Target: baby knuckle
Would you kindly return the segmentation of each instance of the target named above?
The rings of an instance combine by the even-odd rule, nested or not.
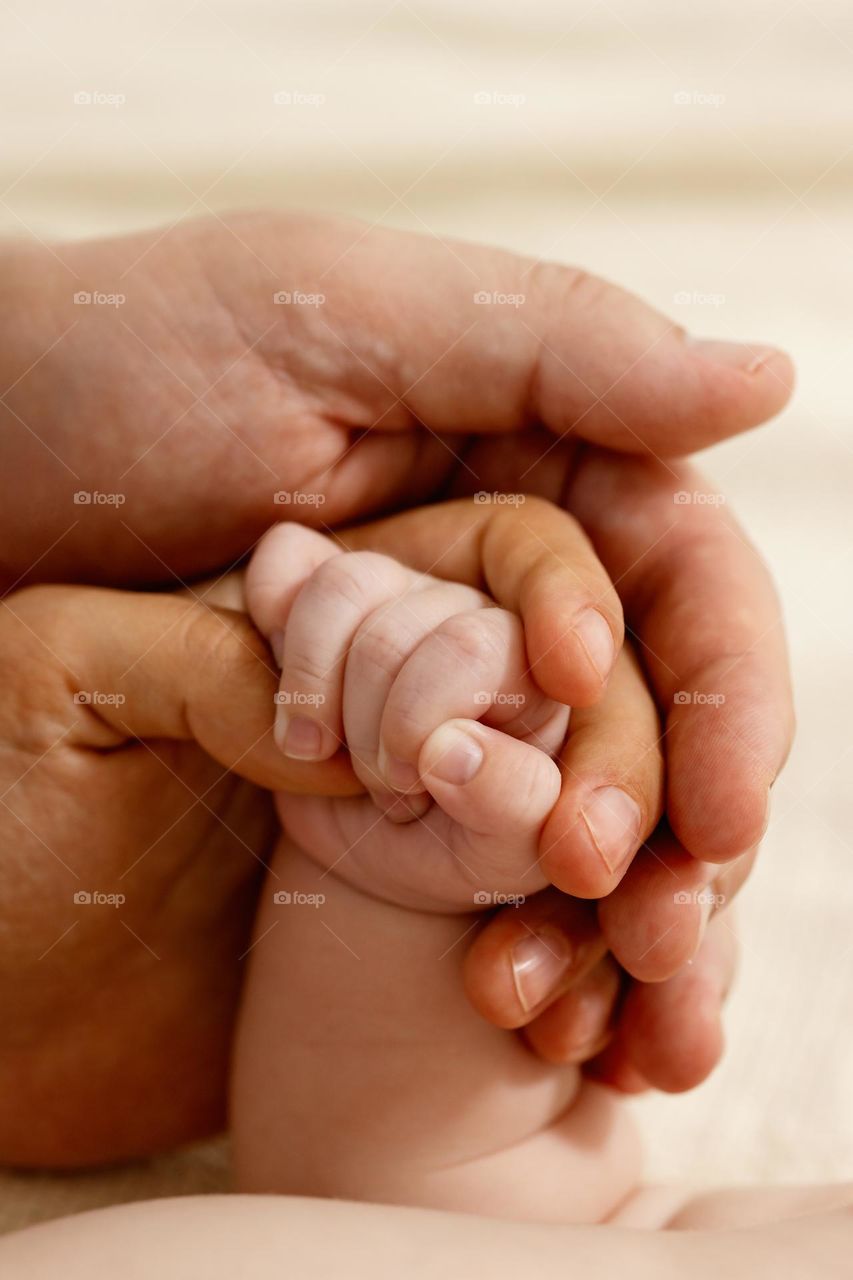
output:
[[[287,687],[292,691],[310,689],[327,682],[331,674],[316,651],[301,651],[293,652],[285,651],[284,667],[282,678],[282,686]]]
[[[505,645],[502,638],[497,633],[495,625],[496,619],[488,616],[503,611],[492,609],[469,613],[457,614],[443,622],[434,633],[438,640],[452,651],[458,660],[476,669],[505,654]]]
[[[366,551],[347,553],[324,562],[315,572],[310,583],[311,589],[330,599],[363,608],[375,596],[377,587],[389,577],[389,565],[396,569],[395,562],[380,554]]]
[[[370,618],[365,621],[357,632],[351,647],[351,654],[357,658],[359,665],[386,675],[396,672],[405,658],[405,651],[400,633],[394,630],[390,623],[385,623],[380,619]]]

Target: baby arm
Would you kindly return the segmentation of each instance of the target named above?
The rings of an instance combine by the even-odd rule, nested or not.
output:
[[[607,1217],[636,1186],[639,1158],[635,1132],[611,1090],[581,1081],[577,1068],[556,1068],[537,1060],[515,1034],[493,1028],[473,1015],[463,995],[460,967],[465,947],[478,924],[477,907],[508,894],[532,894],[544,884],[536,857],[538,835],[559,791],[559,773],[550,757],[565,733],[566,713],[530,686],[518,621],[452,586],[396,577],[394,598],[375,609],[366,582],[358,590],[359,556],[353,556],[348,598],[371,601],[345,629],[340,692],[345,736],[368,787],[382,741],[410,757],[412,734],[419,742],[411,796],[421,796],[419,820],[404,826],[385,818],[370,799],[330,800],[282,796],[279,807],[286,833],[275,854],[257,923],[237,1040],[232,1092],[235,1157],[240,1188],[412,1204],[547,1222],[595,1222]],[[291,556],[279,585],[292,599],[281,644],[291,644],[290,623],[310,623],[311,575],[299,575]],[[587,910],[588,940],[573,962],[592,964],[601,954],[592,911]],[[499,735],[480,768],[470,773],[482,735]],[[376,675],[379,655],[393,655],[392,671]],[[371,558],[368,571],[394,576],[395,571]],[[329,623],[321,640],[329,651]]]
[[[258,926],[238,1033],[232,1095],[235,1152],[239,1189],[447,1208],[524,1221],[595,1222],[607,1217],[634,1188],[640,1171],[637,1139],[622,1104],[610,1089],[581,1081],[577,1067],[553,1068],[536,1059],[514,1033],[498,1030],[475,1016],[463,996],[460,972],[463,939],[476,924],[476,916],[444,915],[399,908],[328,874],[293,842],[283,839],[276,854]],[[277,905],[274,893],[290,895],[290,905]]]

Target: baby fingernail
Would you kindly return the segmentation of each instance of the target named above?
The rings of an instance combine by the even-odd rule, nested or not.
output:
[[[431,750],[437,757],[434,765],[429,769],[429,773],[440,780],[458,786],[465,785],[475,777],[483,762],[483,751],[480,743],[470,735],[457,727],[449,724],[441,727],[434,732],[430,740]]]
[[[372,795],[374,802],[388,820],[396,824],[405,824],[424,817],[431,806],[431,799],[427,792],[421,792],[411,795],[402,795],[392,792],[385,792]]]
[[[605,679],[610,673],[615,657],[615,647],[611,628],[602,614],[597,609],[589,609],[578,621],[575,630],[590,662],[601,679]]]
[[[608,786],[596,790],[581,813],[591,839],[607,870],[611,874],[618,870],[635,849],[639,840],[641,819],[641,811],[636,802],[625,792],[618,787]]]
[[[526,1014],[543,1002],[555,989],[567,971],[571,961],[571,953],[567,939],[561,933],[549,931],[547,937],[531,933],[517,942],[512,949],[511,958],[513,980],[518,1000]]]
[[[405,792],[416,790],[421,790],[419,773],[416,768],[405,761],[394,757],[387,757],[384,761],[384,775],[390,786],[396,791]]]
[[[305,760],[317,760],[324,757],[324,735],[321,725],[303,716],[290,716],[282,706],[277,708],[274,729],[274,739],[284,754],[292,759]]]

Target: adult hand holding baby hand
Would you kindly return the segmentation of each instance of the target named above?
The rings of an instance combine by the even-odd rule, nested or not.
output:
[[[69,587],[36,587],[13,594],[4,604],[0,644],[10,697],[4,705],[5,914],[0,1095],[16,1101],[0,1114],[0,1153],[12,1164],[78,1165],[148,1153],[214,1130],[223,1120],[226,1070],[244,955],[275,822],[266,794],[253,785],[344,794],[361,789],[342,754],[320,765],[286,759],[270,733],[278,676],[258,635],[239,612],[216,606],[215,591],[199,591],[197,598]],[[539,634],[544,658],[551,647],[548,629],[588,604],[593,553],[559,535],[560,524],[572,524],[547,504],[532,501],[524,517],[528,540],[511,538],[507,512],[458,503],[421,513],[425,522],[449,519],[456,525],[458,551],[479,581],[481,553],[491,585],[546,629]],[[593,907],[562,900],[558,914],[583,960],[560,979],[563,993],[603,951]],[[409,515],[364,534],[373,544],[417,557],[417,529]],[[622,683],[624,714],[643,706],[651,758],[656,741],[648,694],[636,672]],[[646,827],[654,824],[661,785],[652,768]],[[619,608],[602,584],[598,605],[607,608],[618,634]],[[597,729],[591,707],[586,743],[613,730],[606,716]],[[564,1030],[579,1021],[564,1005],[561,1021]],[[552,636],[574,654],[572,632]],[[223,598],[239,603],[239,592],[223,583]],[[609,1021],[612,983],[602,1021]]]
[[[603,700],[574,714],[562,757],[562,791],[540,840],[540,866],[559,887],[588,898],[605,895],[598,912],[608,946],[630,974],[647,981],[630,984],[614,1040],[597,1069],[610,1082],[632,1090],[647,1082],[666,1089],[686,1089],[703,1079],[721,1054],[720,1008],[734,965],[734,935],[723,917],[715,919],[703,941],[710,906],[729,902],[752,866],[752,851],[718,867],[689,855],[664,826],[652,835],[663,805],[658,714],[629,651],[617,663]],[[566,649],[577,608],[595,599],[607,612],[599,562],[580,559],[576,529],[553,507],[530,498],[520,508],[498,509],[456,503],[409,514],[344,534],[348,547],[406,546],[406,559],[423,571],[484,586],[504,606],[522,611],[532,669],[551,695],[568,699],[560,680],[579,656]],[[466,969],[471,1000],[490,1020],[507,1027],[527,1026],[529,1039],[547,1059],[584,1060],[615,1031],[611,1014],[620,986],[617,966],[606,960],[589,975],[570,926],[577,916],[559,895],[545,893],[519,911],[509,907],[475,942]],[[720,738],[711,741],[701,715],[668,727],[688,750],[704,749],[721,788],[731,787],[748,824],[750,796],[741,797],[737,754],[743,729],[761,705],[764,739],[752,738],[749,755],[785,753],[786,669],[775,600],[762,567],[734,525],[667,525],[673,504],[662,483],[652,502],[637,505],[638,530],[654,516],[673,534],[666,566],[674,591],[686,589],[693,553],[704,549],[717,529],[721,577],[712,584],[724,613],[731,555],[752,570],[752,600],[760,604],[743,634],[744,653],[764,659],[767,684],[751,690],[747,680],[737,699],[697,708],[720,716]],[[709,619],[683,635],[662,633],[657,660],[664,669],[667,657],[703,677],[695,661],[709,642]],[[602,790],[624,847],[622,864],[610,869],[595,841],[589,803]],[[614,789],[630,798],[640,816],[631,827],[612,795]],[[694,777],[686,772],[670,782],[677,800],[689,796]],[[598,575],[598,595],[587,596],[591,566]],[[674,482],[698,483],[682,463]],[[660,710],[667,716],[667,694],[659,690]],[[740,678],[736,653],[726,665]],[[273,553],[279,534],[273,530],[267,544]],[[253,571],[263,575],[263,548]],[[487,739],[483,745],[497,753],[501,744]],[[630,546],[631,522],[625,522],[625,540]],[[713,813],[695,815],[711,825]],[[756,769],[755,788],[766,782]]]
[[[699,704],[672,711],[669,810],[680,840],[699,856],[732,857],[755,842],[763,826],[766,791],[788,747],[790,704],[775,608],[766,573],[717,506],[673,509],[673,489],[702,487],[677,464],[630,458],[630,452],[667,458],[764,421],[787,399],[791,368],[783,355],[761,347],[689,342],[671,323],[621,291],[576,271],[495,252],[306,217],[259,214],[183,225],[168,232],[48,249],[9,246],[3,254],[4,333],[0,447],[5,581],[57,577],[131,583],[207,572],[245,551],[275,517],[298,515],[331,524],[467,488],[541,492],[574,510],[626,601],[628,621],[665,712],[687,677],[742,678],[715,719]],[[62,1008],[72,974],[55,916],[40,910],[31,937],[13,930],[27,967],[36,939],[47,953],[23,983],[14,962],[9,970],[10,1034],[33,1047],[45,1025],[53,1026],[54,1062],[77,1068],[88,1092],[68,1142],[81,1160],[110,1142],[127,1151],[207,1132],[220,1116],[226,1015],[237,995],[215,962],[201,972],[212,935],[230,961],[248,926],[258,854],[272,827],[272,815],[257,790],[222,778],[211,757],[264,785],[344,792],[356,782],[340,759],[318,766],[285,761],[270,739],[249,734],[255,716],[270,717],[271,673],[254,706],[210,701],[242,697],[240,656],[253,668],[259,654],[240,620],[169,598],[72,593],[64,599],[49,592],[27,597],[46,612],[18,622],[8,682],[54,709],[26,741],[27,759],[49,752],[28,778],[38,823],[61,813],[35,784],[57,766],[48,725],[67,730],[67,677],[46,689],[43,671],[22,685],[17,674],[33,670],[32,632],[61,654],[71,614],[87,639],[80,650],[125,656],[123,635],[136,645],[119,674],[147,673],[139,705],[151,714],[130,735],[140,742],[114,753],[67,752],[70,771],[60,782],[77,816],[43,846],[37,833],[31,845],[59,875],[100,811],[105,870],[129,866],[127,840],[143,857],[152,903],[191,863],[202,877],[200,850],[229,844],[234,882],[200,898],[187,933],[187,898],[167,892],[163,928],[184,937],[185,984],[177,983],[161,1023],[145,1028],[127,1004],[127,1096],[140,1089],[188,1002],[193,1011],[185,1036],[196,1045],[181,1080],[161,1080],[166,1105],[158,1143],[146,1112],[116,1109],[110,1131],[94,1059],[118,1027],[107,997],[86,1004],[92,1032],[76,1059]],[[611,944],[626,964],[673,962],[672,953],[631,951],[631,903],[666,898],[653,882],[655,861],[641,854],[615,895]],[[578,823],[567,824],[554,847],[552,879],[571,893],[575,868],[591,891],[592,858],[577,856]],[[121,984],[104,959],[104,916],[75,924],[67,942],[89,948],[88,982]],[[406,560],[432,569],[433,511],[405,517]],[[125,294],[122,309],[74,306],[80,288]],[[163,766],[144,743],[148,733],[171,740],[166,760],[176,773],[162,793]],[[326,299],[322,306],[280,305],[274,295],[289,286]],[[323,498],[323,506],[275,506],[279,491]],[[158,971],[125,929],[144,983]],[[32,884],[11,863],[9,904]],[[80,486],[123,502],[73,504]],[[696,940],[690,908],[669,937]],[[40,503],[13,478],[23,472],[37,479]],[[110,797],[103,810],[76,805],[96,792]],[[14,739],[27,698],[12,703]],[[359,545],[382,545],[381,525]],[[19,836],[27,816],[22,809],[9,826]],[[508,295],[526,297],[522,308],[501,305]],[[50,1070],[32,1082],[46,1096]],[[91,730],[101,717],[76,709]],[[104,1128],[84,1126],[103,1109]],[[392,554],[404,550],[388,525]],[[216,922],[229,901],[229,929]],[[10,761],[10,785],[25,772]],[[530,1021],[518,1006],[502,1016]],[[203,1073],[208,1088],[187,1095]],[[217,819],[229,816],[230,843]]]
[[[786,355],[764,345],[688,340],[683,331],[633,296],[584,272],[464,243],[446,242],[304,214],[254,213],[187,222],[161,232],[69,245],[5,245],[0,262],[6,329],[0,348],[0,528],[5,583],[52,579],[175,583],[241,558],[270,524],[283,516],[332,528],[379,509],[474,490],[541,493],[574,513],[625,601],[629,627],[667,723],[668,813],[677,837],[695,857],[726,862],[754,848],[766,824],[768,793],[790,742],[792,713],[778,609],[767,572],[722,506],[711,503],[675,505],[676,497],[709,496],[703,480],[672,458],[760,423],[788,399],[793,374]],[[609,878],[555,829],[547,871],[569,893],[605,894]],[[607,635],[598,627],[596,663],[572,701],[584,706],[601,693],[608,672]],[[430,568],[433,556],[429,519],[418,532],[421,568]],[[94,289],[122,306],[74,305]],[[22,472],[36,478],[39,503],[17,478]],[[601,824],[614,825],[612,806],[601,806]]]

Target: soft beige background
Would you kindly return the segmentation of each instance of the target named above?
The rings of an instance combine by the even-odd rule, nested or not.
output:
[[[853,691],[851,350],[853,127],[853,10],[845,0],[741,0],[690,6],[674,0],[411,0],[284,0],[138,1],[1,0],[0,232],[48,237],[105,233],[238,205],[262,203],[340,211],[430,234],[469,236],[581,264],[633,287],[699,333],[773,340],[797,354],[801,384],[793,406],[771,427],[715,450],[705,461],[764,550],[781,584],[790,630],[800,714],[800,741],[780,786],[763,860],[742,900],[743,965],[728,1017],[731,1046],[725,1062],[698,1093],[642,1102],[653,1175],[716,1181],[853,1177],[853,788]],[[227,1170],[224,1150],[214,1146],[108,1176],[0,1178],[0,1228],[81,1205],[221,1185]],[[74,104],[78,92],[125,95],[121,106]],[[281,93],[324,96],[321,103],[274,104]]]

